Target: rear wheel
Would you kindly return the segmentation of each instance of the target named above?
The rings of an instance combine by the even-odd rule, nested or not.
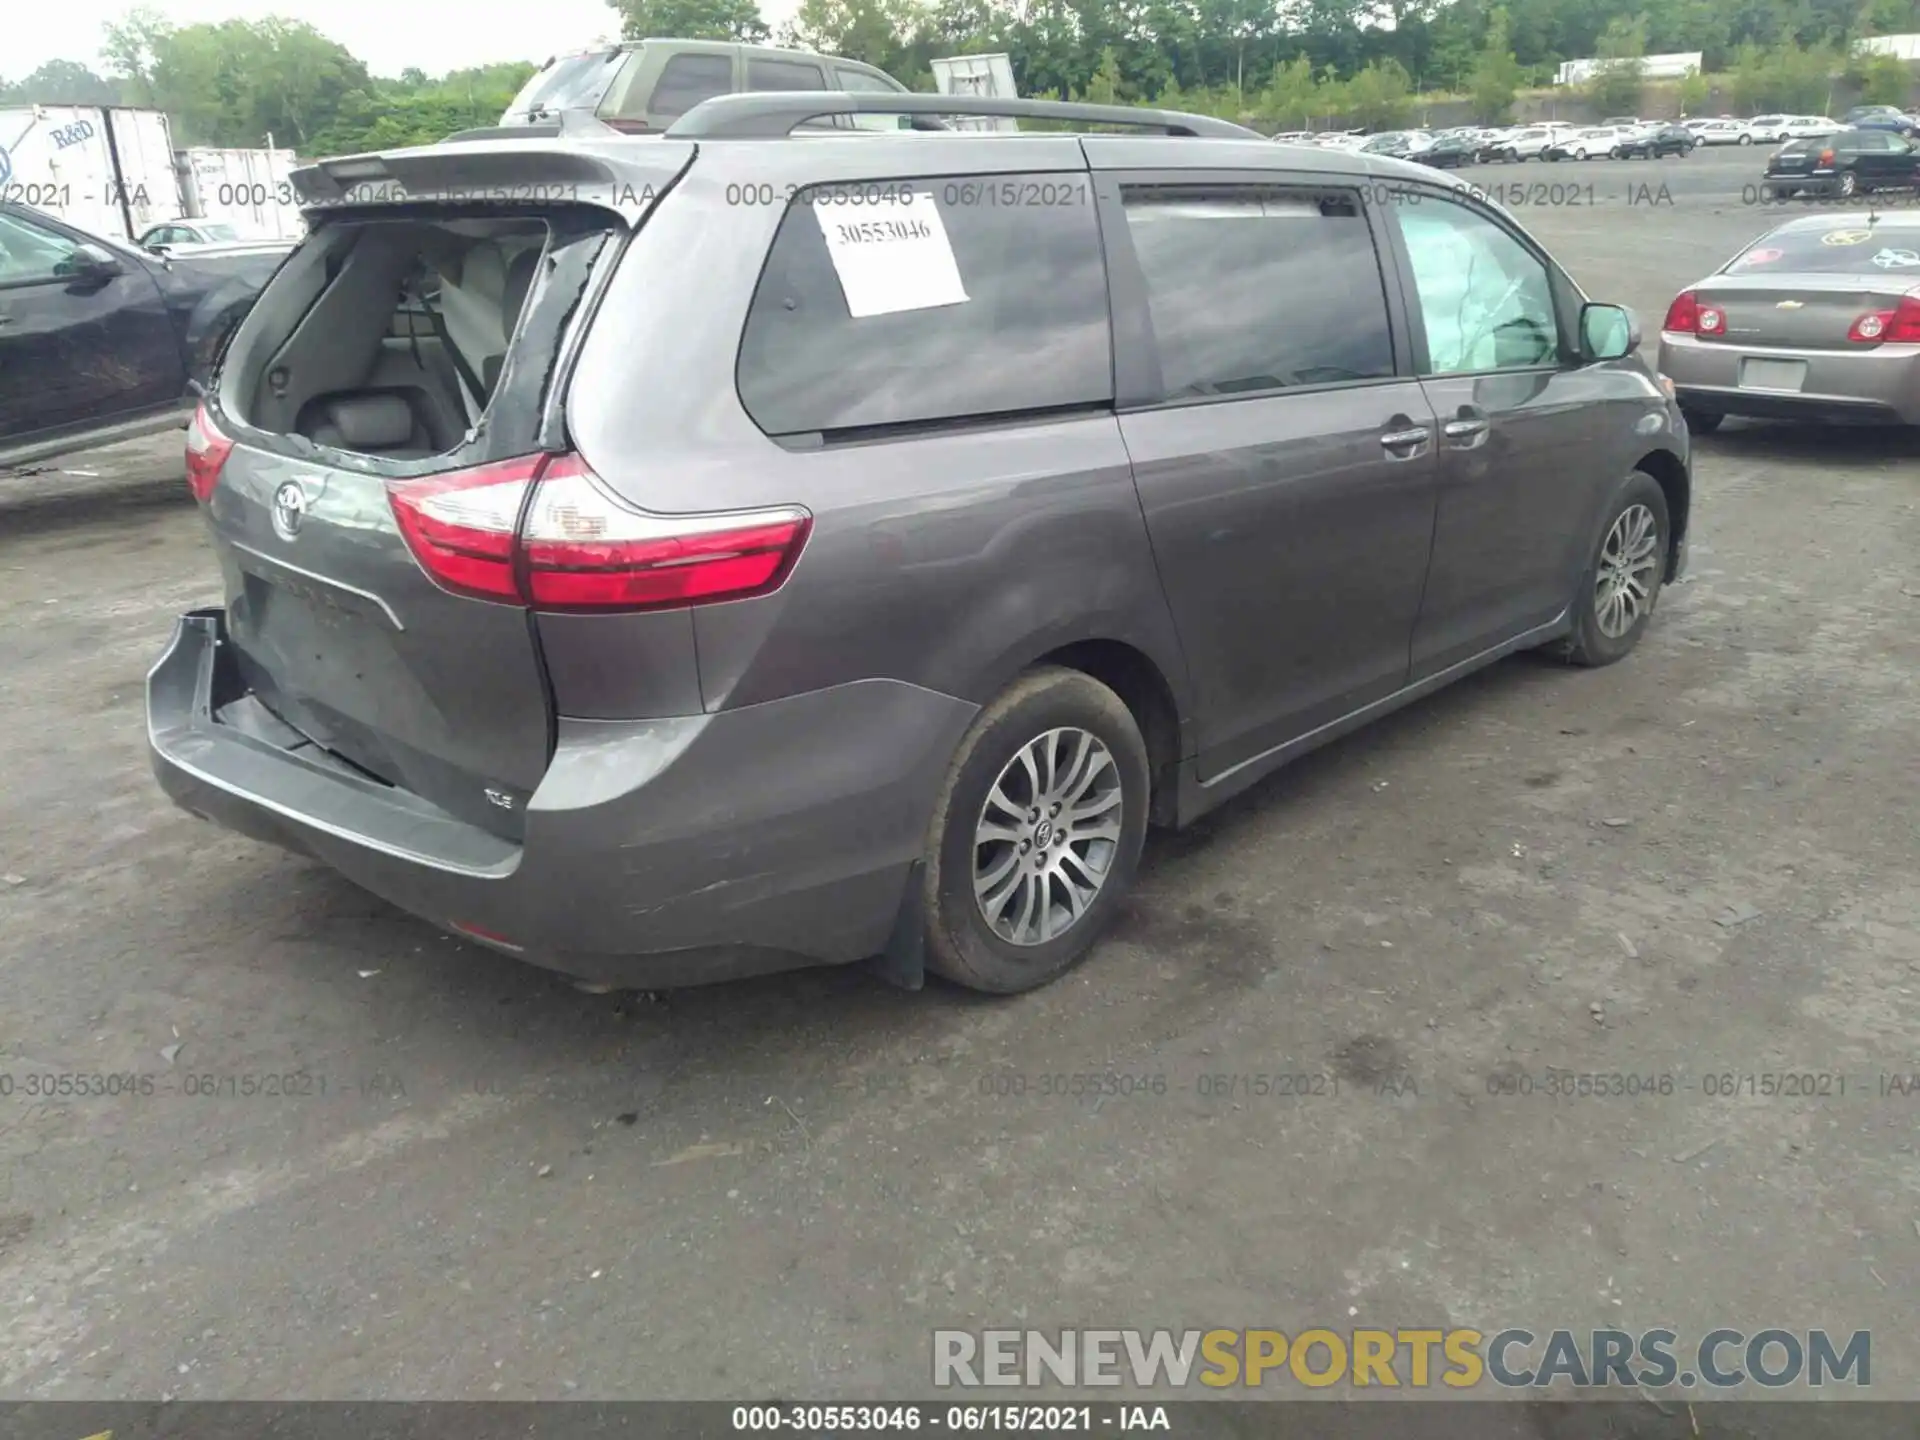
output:
[[[929,969],[967,988],[1004,995],[1028,990],[1055,979],[1082,960],[1112,918],[1134,876],[1146,829],[1151,774],[1146,748],[1132,712],[1111,689],[1079,671],[1046,666],[1022,677],[982,710],[959,747],[930,825],[924,886]]]
[[[1635,647],[1650,621],[1665,573],[1669,519],[1664,492],[1652,476],[1636,470],[1624,481],[1606,512],[1592,557],[1584,572],[1573,600],[1574,631],[1554,648],[1560,658],[1577,665],[1597,668],[1621,660]]]
[[[1836,188],[1836,193],[1839,198],[1845,199],[1853,197],[1857,192],[1859,188],[1858,178],[1854,172],[1844,171],[1837,177]]]
[[[1725,417],[1720,413],[1700,411],[1683,405],[1681,411],[1690,431],[1697,434],[1706,434],[1711,433],[1719,428]]]
[[[1750,145],[1754,143],[1752,134],[1742,134],[1739,138],[1739,144],[1744,145]]]

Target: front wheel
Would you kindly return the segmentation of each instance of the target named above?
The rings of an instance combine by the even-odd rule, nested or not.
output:
[[[1753,137],[1749,134],[1743,134],[1739,139],[1738,143],[1744,146],[1754,144]]]
[[[957,751],[930,825],[923,890],[930,970],[967,988],[1004,995],[1030,990],[1057,978],[1083,959],[1117,910],[1133,878],[1143,843],[1149,806],[1150,765],[1137,721],[1115,692],[1082,672],[1050,666],[1027,673],[981,711]]]
[[[1596,669],[1624,658],[1635,647],[1651,619],[1665,573],[1668,551],[1669,515],[1664,491],[1652,476],[1637,470],[1626,477],[1606,511],[1592,557],[1583,573],[1572,603],[1573,631],[1554,648],[1559,657],[1575,665]]]

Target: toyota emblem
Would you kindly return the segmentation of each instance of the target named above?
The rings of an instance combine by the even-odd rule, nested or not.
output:
[[[274,493],[271,504],[271,523],[276,534],[285,541],[296,540],[310,501],[305,490],[298,481],[286,481]]]

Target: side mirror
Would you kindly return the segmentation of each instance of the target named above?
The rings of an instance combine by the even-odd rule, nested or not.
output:
[[[62,278],[85,282],[104,282],[125,273],[125,267],[119,258],[100,246],[82,243],[71,256],[56,266],[55,273]]]
[[[1618,305],[1590,303],[1583,307],[1580,320],[1582,346],[1588,357],[1594,360],[1610,360],[1623,358],[1638,349],[1643,337],[1639,320],[1632,310]]]
[[[153,254],[164,258],[169,255],[170,248],[167,244],[160,242],[149,242],[143,248]]]

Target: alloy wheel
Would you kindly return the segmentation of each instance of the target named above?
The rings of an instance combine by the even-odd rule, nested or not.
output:
[[[1003,769],[988,792],[976,824],[973,849],[974,892],[983,917],[997,938],[1015,946],[1032,947],[1054,940],[1080,921],[1100,894],[1117,855],[1123,827],[1124,797],[1121,772],[1107,746],[1088,730],[1067,727],[1050,730],[1022,747]]]
[[[1602,546],[1595,586],[1595,617],[1600,631],[1610,639],[1617,640],[1628,634],[1650,608],[1657,557],[1658,526],[1652,511],[1644,504],[1632,504],[1622,511],[1612,526]]]

